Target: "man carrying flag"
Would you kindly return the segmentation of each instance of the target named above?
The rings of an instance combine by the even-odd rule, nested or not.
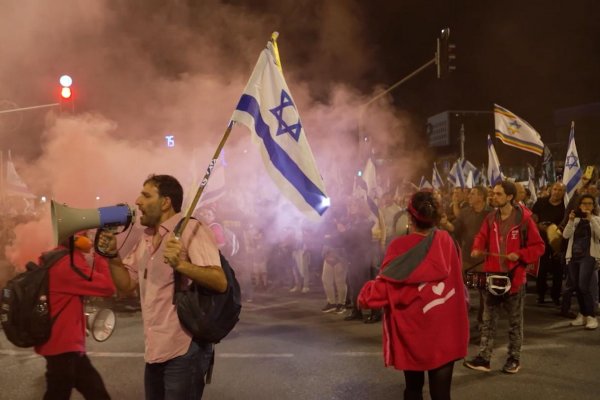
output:
[[[520,118],[508,110],[496,104],[494,106],[495,131],[496,137],[501,140],[504,144],[511,146],[542,156],[544,149],[544,145],[540,137],[539,133],[524,120]]]
[[[232,116],[232,121],[243,124],[251,131],[253,140],[260,148],[264,164],[271,177],[283,193],[305,214],[317,218],[323,214],[329,206],[329,199],[326,194],[324,184],[315,162],[300,119],[299,114],[283,75],[276,42],[277,32],[275,32],[260,56],[252,74]]]

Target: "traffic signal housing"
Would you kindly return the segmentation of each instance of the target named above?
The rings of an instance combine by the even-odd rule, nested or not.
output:
[[[59,78],[59,82],[61,86],[61,90],[60,95],[62,101],[67,101],[71,99],[72,97],[72,91],[71,87],[73,82],[71,77],[68,75],[63,75]]]
[[[455,50],[455,45],[449,42],[450,34],[450,28],[444,28],[441,32],[440,36],[437,40],[436,57],[435,56],[437,71],[437,76],[439,79],[444,78],[451,72],[457,68],[454,64],[456,59]]]

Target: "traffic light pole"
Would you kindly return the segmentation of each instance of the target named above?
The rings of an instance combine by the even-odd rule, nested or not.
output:
[[[436,56],[430,60],[402,79],[394,84],[384,91],[380,93],[364,104],[361,107],[358,118],[358,124],[359,146],[362,138],[361,130],[362,132],[362,123],[365,112],[369,105],[370,105],[374,102],[415,76],[430,66],[436,63]]]
[[[24,111],[36,109],[53,107],[60,106],[60,103],[52,103],[48,104],[41,105],[26,107],[18,108],[3,110],[0,111],[0,114],[4,114],[8,113]]]

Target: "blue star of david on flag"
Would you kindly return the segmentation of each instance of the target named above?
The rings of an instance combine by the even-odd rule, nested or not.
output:
[[[292,107],[294,111],[294,115],[298,115],[296,108],[291,98],[285,90],[281,90],[281,96],[280,105],[269,110],[275,117],[278,122],[278,127],[276,132],[276,136],[288,133],[298,142],[301,132],[302,126],[299,118],[296,123],[290,125],[285,121],[283,116],[283,112],[286,107]]]
[[[578,168],[579,166],[578,162],[578,158],[572,151],[569,155],[568,153],[566,165],[569,168]]]
[[[509,123],[510,127],[511,128],[509,128],[511,132],[516,133],[521,127],[521,125],[515,120],[513,120]]]

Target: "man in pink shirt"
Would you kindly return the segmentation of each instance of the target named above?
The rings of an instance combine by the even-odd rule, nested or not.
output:
[[[172,235],[176,225],[184,216],[180,214],[183,197],[182,187],[174,177],[167,175],[151,175],[145,182],[136,203],[141,214],[140,221],[146,228],[141,239],[129,255],[121,259],[116,248],[116,241],[113,234],[106,231],[101,235],[99,246],[116,255],[110,261],[111,274],[117,288],[125,292],[135,290],[139,285],[145,341],[145,398],[149,400],[170,399],[201,399],[204,387],[204,379],[212,357],[212,344],[194,342],[191,334],[180,324],[173,301],[174,285],[174,269],[182,274],[189,284],[189,278],[209,289],[222,293],[226,290],[227,281],[220,264],[219,252],[212,234],[208,228],[197,220],[191,219],[179,240]]]

